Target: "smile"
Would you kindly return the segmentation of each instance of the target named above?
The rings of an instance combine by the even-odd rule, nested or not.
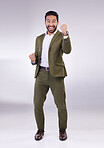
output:
[[[49,29],[53,29],[55,27],[48,27]]]

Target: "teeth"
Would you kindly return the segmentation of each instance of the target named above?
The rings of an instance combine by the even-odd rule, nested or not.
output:
[[[52,28],[54,27],[50,27],[48,28]]]

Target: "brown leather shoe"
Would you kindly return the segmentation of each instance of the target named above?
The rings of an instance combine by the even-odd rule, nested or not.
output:
[[[36,139],[34,140],[38,140],[37,141],[42,139],[44,135],[44,130],[38,130],[34,137]]]
[[[60,129],[59,132],[59,139],[62,141],[66,140],[67,138],[66,130],[64,129]]]

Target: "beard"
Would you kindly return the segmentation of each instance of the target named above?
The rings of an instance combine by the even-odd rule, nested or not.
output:
[[[56,31],[57,27],[58,26],[46,26],[46,27],[48,31],[48,32],[53,33]]]

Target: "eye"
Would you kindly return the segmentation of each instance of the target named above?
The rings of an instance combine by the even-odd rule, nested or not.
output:
[[[47,23],[50,23],[50,20],[46,20]]]
[[[55,19],[53,22],[52,20],[52,23],[56,23]]]

